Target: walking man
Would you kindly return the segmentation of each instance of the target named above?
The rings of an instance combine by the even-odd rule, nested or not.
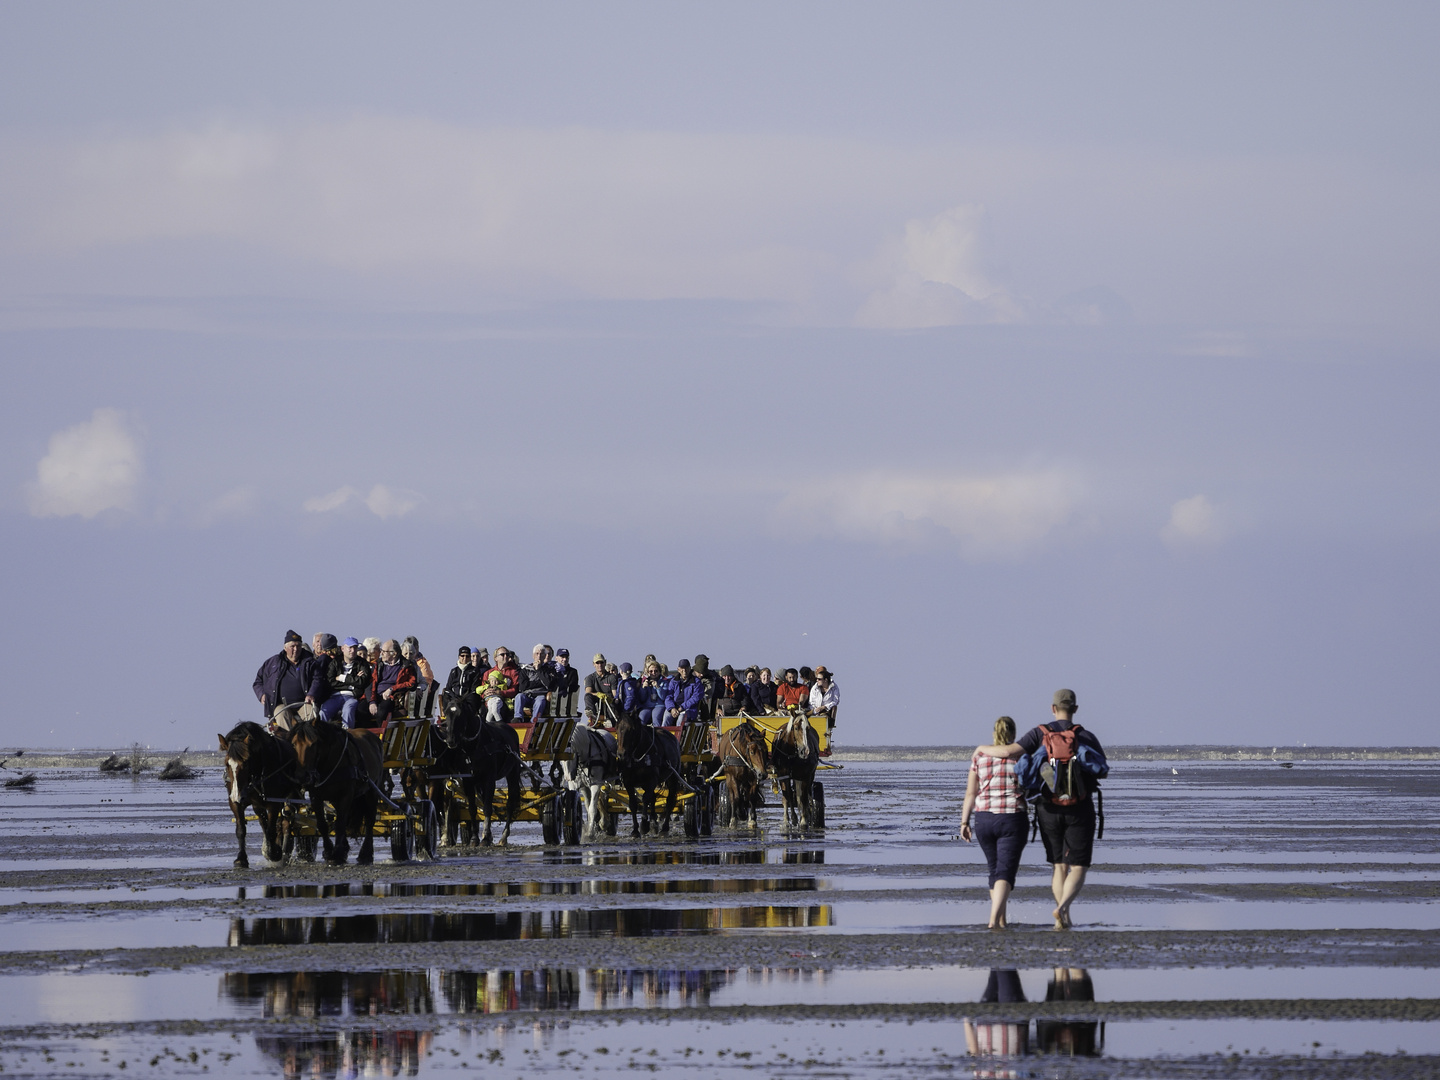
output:
[[[1070,907],[1083,887],[1091,861],[1096,822],[1093,791],[1070,789],[1059,795],[1048,785],[1037,805],[1038,830],[1044,843],[1047,861],[1052,864],[1052,891],[1056,904],[1053,914],[1055,930],[1071,928]],[[1058,739],[1074,748],[1084,744],[1101,756],[1104,750],[1093,734],[1072,722],[1078,707],[1075,691],[1061,688],[1053,696],[1052,721],[1032,728],[1016,742],[1003,746],[980,747],[979,751],[993,757],[1011,759],[1032,753],[1043,745],[1052,746]],[[1076,767],[1071,773],[1079,776],[1084,772]]]

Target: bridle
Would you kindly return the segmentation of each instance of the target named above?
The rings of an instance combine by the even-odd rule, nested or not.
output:
[[[757,767],[751,759],[734,752],[738,748],[739,735],[732,735],[730,743],[732,752],[726,755],[723,761],[723,766],[748,768],[754,775],[759,782],[765,778],[765,770]],[[758,736],[748,724],[731,730],[737,733],[743,728],[751,733],[747,737],[747,744],[753,756],[758,756],[753,753],[755,748],[753,740]]]

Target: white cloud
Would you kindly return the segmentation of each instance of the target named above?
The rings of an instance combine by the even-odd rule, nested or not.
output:
[[[982,273],[979,228],[982,212],[977,206],[956,206],[929,220],[912,220],[906,224],[903,237],[880,257],[894,279],[888,286],[870,294],[855,316],[858,325],[882,328],[914,328],[982,323],[1013,323],[1026,317],[1022,306]]]
[[[303,504],[303,510],[312,513],[328,513],[342,508],[353,499],[358,498],[360,494],[357,490],[349,486],[344,486],[327,494],[306,499]]]
[[[348,485],[327,494],[310,498],[303,503],[303,509],[311,513],[328,513],[340,510],[356,502],[363,504],[370,512],[383,519],[402,517],[410,513],[423,503],[424,495],[408,489],[397,489],[377,484],[366,495]]]
[[[423,496],[416,492],[405,489],[394,489],[381,485],[376,485],[364,500],[367,507],[371,512],[383,519],[406,516],[423,502]]]
[[[1084,485],[1073,475],[1058,471],[1015,472],[989,475],[872,471],[820,479],[788,491],[775,510],[775,520],[782,531],[803,536],[831,536],[880,543],[954,543],[966,557],[983,559],[1019,555],[1074,519],[1084,494]]]
[[[37,517],[77,515],[88,519],[108,510],[134,510],[143,469],[139,438],[131,431],[124,416],[116,409],[98,408],[90,420],[53,434],[48,453],[38,464],[36,480],[26,488],[30,512]]]
[[[1218,508],[1203,494],[1199,494],[1177,501],[1172,505],[1169,521],[1161,531],[1162,539],[1173,545],[1200,545],[1217,543],[1225,537],[1224,521]]]

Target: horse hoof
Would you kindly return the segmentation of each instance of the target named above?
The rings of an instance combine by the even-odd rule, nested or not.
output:
[[[481,838],[479,843],[481,847],[487,847],[492,846],[493,840],[491,836],[487,835]]]
[[[233,867],[239,869],[249,869],[249,859],[244,855],[239,855],[233,862]]]
[[[367,855],[362,853],[361,855],[357,856],[357,865],[369,865],[373,863],[373,854]]]

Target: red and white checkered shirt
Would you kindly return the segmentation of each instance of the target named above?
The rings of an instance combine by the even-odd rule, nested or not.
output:
[[[972,756],[970,771],[976,775],[977,785],[977,796],[974,808],[975,812],[986,812],[998,814],[1011,814],[1023,811],[1023,798],[1015,776],[1014,761],[982,755],[978,750]]]

